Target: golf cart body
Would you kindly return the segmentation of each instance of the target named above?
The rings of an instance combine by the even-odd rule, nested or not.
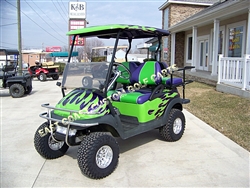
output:
[[[46,81],[48,77],[49,79],[50,77],[54,80],[58,80],[59,76],[58,67],[60,66],[54,65],[54,62],[47,62],[41,63],[37,61],[34,63],[37,65],[31,66],[28,69],[28,70],[31,76],[37,77],[40,81]]]
[[[177,70],[174,66],[168,67],[166,63],[158,61],[148,61],[144,63],[132,62],[127,62],[127,55],[131,47],[132,40],[137,39],[157,37],[159,40],[159,51],[161,43],[161,37],[170,35],[168,31],[151,27],[138,26],[134,25],[113,25],[97,26],[71,31],[67,34],[74,36],[73,41],[77,36],[82,37],[91,37],[95,36],[108,39],[112,38],[116,38],[111,63],[103,62],[79,63],[70,63],[69,61],[65,67],[62,83],[57,84],[61,86],[63,98],[59,101],[55,107],[48,104],[41,105],[49,110],[39,116],[47,120],[47,122],[39,127],[35,135],[35,146],[38,152],[45,158],[56,158],[62,156],[67,150],[68,146],[80,145],[78,155],[78,163],[81,170],[87,176],[95,179],[99,179],[111,174],[118,164],[119,148],[117,143],[112,137],[120,137],[124,139],[155,129],[159,129],[161,136],[168,141],[177,141],[182,137],[185,127],[185,118],[182,112],[182,105],[190,102],[189,100],[181,97],[176,87],[183,86],[183,94],[185,94],[185,84],[191,83],[184,78],[173,78],[172,74],[173,69]],[[129,47],[125,57],[126,61],[121,63],[116,63],[114,60],[119,39],[128,39]],[[41,145],[48,143],[48,139],[62,144],[56,153],[54,149],[43,151]],[[100,153],[105,153],[105,157],[101,158],[95,157],[96,164],[90,164],[88,159],[93,157],[93,151],[95,156],[99,156]],[[93,67],[97,66],[106,68],[99,69],[99,75],[95,76],[96,71],[92,71],[88,67]],[[185,74],[185,70],[193,67],[185,67],[181,69]],[[93,148],[88,147],[91,141]],[[72,45],[71,52],[74,50]]]
[[[14,98],[18,98],[30,93],[32,90],[32,80],[31,76],[26,74],[18,75],[17,73],[18,57],[19,53],[18,50],[4,49],[0,49],[1,61],[1,70],[0,74],[1,86],[3,88],[9,88],[9,92],[12,97]],[[15,56],[16,58],[14,61],[9,58],[11,56]]]

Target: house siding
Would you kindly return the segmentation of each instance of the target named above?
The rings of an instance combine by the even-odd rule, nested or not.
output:
[[[184,58],[185,52],[184,54],[185,48],[185,32],[179,32],[181,33],[177,33],[176,35],[175,56],[175,63],[177,66],[178,67],[183,67],[184,63]]]
[[[195,14],[199,12],[208,6],[193,5],[189,5],[175,4],[171,4],[169,7],[169,27],[170,27],[182,21]]]
[[[178,23],[195,14],[207,7],[208,6],[200,5],[193,5],[179,4],[175,4],[173,3],[171,4],[163,10],[162,22],[163,28],[164,26],[164,10],[167,8],[169,8],[169,15],[168,20],[169,18],[168,27],[170,27]],[[184,50],[185,44],[185,34],[183,33],[179,33],[181,34],[177,34],[176,38],[179,37],[177,45],[176,49],[178,49],[178,53],[177,51],[175,57],[175,62],[179,64],[180,64],[180,66],[184,65],[184,54],[185,48]],[[169,37],[167,46],[168,50],[168,55],[166,60],[165,61],[169,64],[170,64],[171,56],[171,37]],[[162,58],[164,55],[162,51],[162,53]]]

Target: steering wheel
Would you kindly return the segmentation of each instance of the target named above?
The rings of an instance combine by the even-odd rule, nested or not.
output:
[[[120,63],[114,62],[113,65],[117,68],[113,69],[113,73],[116,74],[117,74],[117,70],[120,65],[124,70],[118,70],[121,71],[121,75],[119,77],[123,79],[129,79],[131,74],[128,68],[124,65]]]

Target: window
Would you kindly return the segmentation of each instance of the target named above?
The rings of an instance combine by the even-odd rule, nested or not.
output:
[[[222,30],[220,30],[219,35],[218,48],[218,54],[223,54],[223,43],[224,31]]]
[[[243,26],[239,26],[239,27],[230,28],[229,31],[229,38],[228,53],[228,57],[241,57],[242,53],[243,31]]]
[[[164,11],[164,26],[163,24],[164,29],[168,29],[169,25],[169,8],[166,8]]]
[[[168,50],[166,52],[165,49],[168,49],[168,41],[168,37],[166,37],[162,40],[164,41],[163,44],[163,59],[166,60],[167,60],[168,56]]]
[[[163,28],[167,30],[169,25],[169,8],[166,8],[164,11],[164,19]],[[168,56],[168,52],[164,50],[167,49],[168,49],[168,37],[165,37],[163,40],[163,59],[166,60],[167,60]]]
[[[246,21],[241,21],[227,26],[227,31],[226,38],[227,36],[226,43],[226,52],[228,57],[242,57],[244,53],[245,43],[245,35]]]
[[[192,59],[192,37],[193,36],[189,35],[187,37],[187,61],[193,60]]]

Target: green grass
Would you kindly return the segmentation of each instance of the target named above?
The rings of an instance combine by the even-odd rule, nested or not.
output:
[[[193,83],[186,85],[186,98],[188,98],[192,101],[190,103],[184,106],[184,108],[226,136],[250,152],[250,100],[245,98],[229,94],[218,92],[215,89],[215,87],[200,83],[194,81]]]

